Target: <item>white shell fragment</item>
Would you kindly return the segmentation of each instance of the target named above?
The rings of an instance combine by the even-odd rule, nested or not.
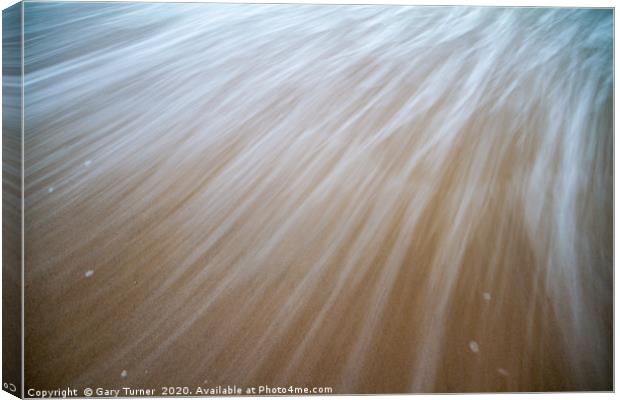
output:
[[[87,160],[84,162],[84,166],[89,166],[92,162],[92,160]]]
[[[89,270],[85,272],[84,275],[84,276],[88,278],[92,276],[93,276],[94,272],[93,270]]]
[[[48,193],[52,193],[54,191],[54,187],[49,187],[48,189]]]
[[[489,301],[491,300],[491,294],[487,292],[484,292],[483,295],[482,294],[484,300]]]
[[[128,374],[129,373],[125,370],[123,370],[120,375],[122,378],[126,378]]]
[[[477,342],[475,341],[470,341],[469,343],[469,347],[471,351],[475,353],[479,352],[479,346]]]

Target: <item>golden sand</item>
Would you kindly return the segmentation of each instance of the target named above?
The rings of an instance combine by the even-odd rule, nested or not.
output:
[[[612,137],[611,11],[605,10],[318,6],[92,5],[31,5],[30,48],[26,47],[26,289],[26,388],[206,386],[332,386],[334,393],[610,390],[612,379]],[[47,30],[38,30],[35,16],[47,16]]]

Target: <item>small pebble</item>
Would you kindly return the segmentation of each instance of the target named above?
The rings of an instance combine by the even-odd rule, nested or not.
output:
[[[484,300],[489,301],[491,300],[491,296],[490,293],[486,292],[484,292],[483,295]]]
[[[506,370],[502,368],[498,368],[497,371],[500,375],[505,376],[509,376],[508,371],[506,371]]]
[[[86,276],[84,277],[88,277],[86,278],[93,276],[94,272],[93,270],[90,270],[86,271],[84,275]]]
[[[479,352],[479,347],[478,343],[474,341],[470,341],[469,343],[469,347],[471,351],[475,353]]]
[[[52,193],[54,190],[54,188],[53,187],[49,187],[48,189],[48,193]]]
[[[92,162],[91,160],[87,160],[84,162],[84,166],[89,166]]]
[[[122,378],[126,378],[128,374],[126,370],[123,370],[120,375]]]

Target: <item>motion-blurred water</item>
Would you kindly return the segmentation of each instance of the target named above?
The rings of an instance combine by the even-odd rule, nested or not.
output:
[[[486,391],[612,389],[612,194],[613,162],[612,91],[613,11],[580,9],[368,6],[168,4],[25,4],[26,388],[215,385],[282,385],[333,386],[335,393]]]

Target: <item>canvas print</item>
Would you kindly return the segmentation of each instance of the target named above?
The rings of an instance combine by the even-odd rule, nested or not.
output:
[[[497,392],[613,391],[613,8],[577,8],[303,4],[85,2],[25,1],[3,10],[3,390],[22,397],[59,397],[380,394]]]

